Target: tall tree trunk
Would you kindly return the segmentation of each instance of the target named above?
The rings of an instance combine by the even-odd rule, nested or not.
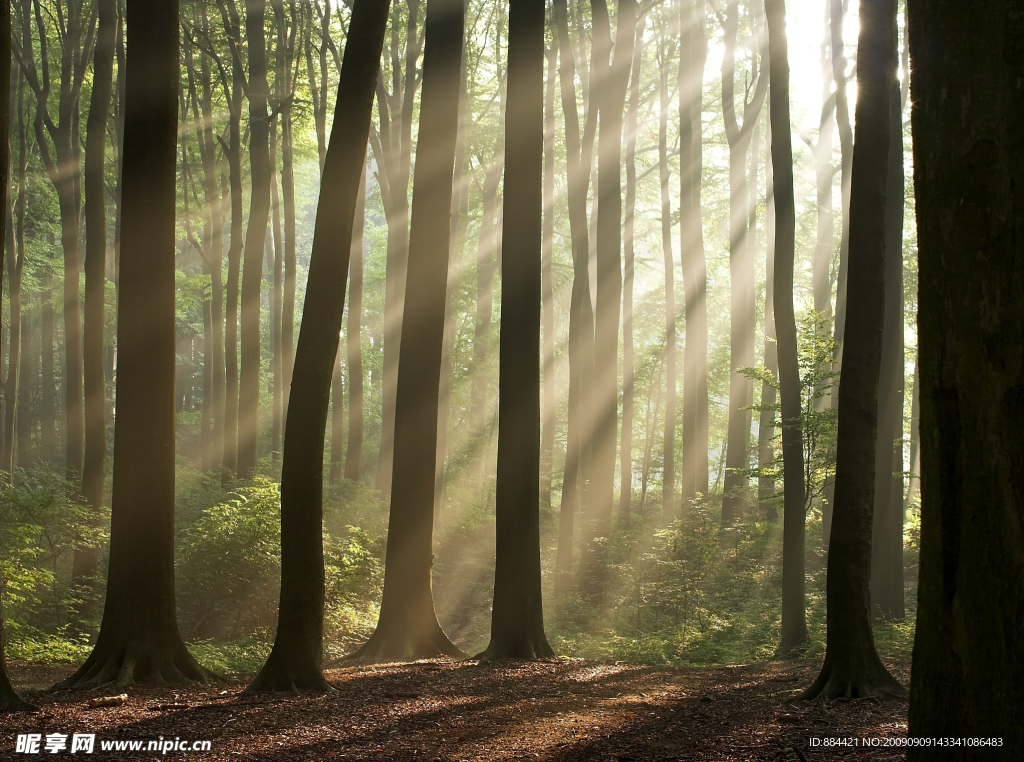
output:
[[[636,22],[636,36],[631,65],[632,72],[626,128],[626,192],[623,231],[624,260],[622,313],[623,325],[623,357],[622,422],[620,456],[620,483],[619,526],[629,527],[632,501],[632,460],[633,440],[635,357],[633,337],[634,230],[634,221],[636,210],[636,150],[637,116],[640,94],[639,81],[643,47],[643,31],[645,16]],[[666,485],[670,496],[674,482],[674,473],[668,467]],[[669,432],[666,422],[666,438]],[[674,429],[671,438],[674,444]]]
[[[1024,705],[1024,665],[1019,644],[1024,642],[1024,550],[1020,541],[1024,517],[1020,465],[1024,460],[1020,351],[1024,318],[1019,290],[1024,268],[1018,188],[1024,176],[1018,125],[1024,115],[1018,89],[1024,22],[1018,4],[1002,0],[973,7],[961,3],[908,1],[914,173],[919,254],[918,327],[920,344],[921,526],[920,578],[909,706],[909,737],[998,738],[1000,746],[981,751],[973,747],[907,749],[909,760],[1014,760],[1024,745],[1024,729],[1018,708]]]
[[[272,462],[277,462],[279,454],[281,432],[283,424],[283,346],[281,334],[282,317],[284,256],[281,223],[281,210],[277,166],[277,119],[276,114],[271,120],[270,151],[271,181],[271,212],[272,234],[274,247],[271,300],[271,335],[272,355],[271,370],[273,391],[272,396],[272,421],[271,446]],[[278,49],[279,58],[282,52]]]
[[[621,255],[621,224],[622,212],[621,179],[622,117],[633,51],[638,7],[635,0],[619,0],[614,58],[610,61],[611,37],[605,0],[592,0],[595,24],[594,75],[602,80],[599,108],[600,131],[598,140],[597,237],[597,294],[595,315],[593,472],[591,480],[586,562],[581,581],[583,591],[598,601],[603,597],[607,574],[607,542],[612,514],[618,409],[618,335],[622,288]]]
[[[387,176],[387,191],[382,193],[388,228],[384,321],[384,355],[382,401],[382,433],[375,484],[378,490],[386,494],[390,493],[393,467],[395,419],[398,365],[403,321],[403,301],[406,290],[406,272],[410,239],[408,189],[411,167],[413,105],[418,82],[416,63],[419,53],[417,30],[420,0],[406,0],[408,7],[404,75],[400,112],[388,129],[394,138],[388,138],[382,133],[382,145],[388,153],[378,157],[385,168]],[[397,29],[392,25],[392,64],[396,97],[402,67],[398,51]],[[381,86],[378,93],[378,107],[381,113],[382,130],[387,119],[386,97]]]
[[[102,507],[105,478],[106,442],[104,344],[105,321],[106,221],[105,155],[107,120],[111,96],[117,11],[115,0],[97,0],[99,22],[94,57],[93,85],[87,127],[85,165],[85,218],[86,222],[84,354],[85,412],[85,457],[81,485],[81,500],[93,510],[97,518]],[[99,549],[95,546],[79,546],[75,550],[72,574],[72,583],[92,587],[98,566]],[[88,616],[92,607],[87,604],[77,610],[80,617]]]
[[[474,365],[471,394],[471,436],[478,451],[482,453],[484,449],[484,438],[486,433],[487,379],[486,366],[490,340],[493,305],[493,279],[498,243],[495,216],[497,212],[497,190],[501,179],[503,166],[500,156],[495,156],[492,165],[487,171],[484,185],[482,219],[477,252],[476,283],[476,310],[473,347]],[[481,462],[481,472],[485,468]]]
[[[567,0],[553,0],[553,13],[558,31],[560,61],[559,76],[567,158],[568,198],[573,267],[568,344],[569,366],[569,394],[567,414],[566,455],[560,511],[555,586],[556,597],[560,597],[570,584],[573,561],[574,516],[584,503],[588,472],[586,452],[589,447],[589,393],[593,370],[593,318],[589,271],[589,235],[586,210],[590,157],[586,150],[587,140],[581,143],[576,101],[575,78],[577,67],[568,28]],[[584,90],[587,76],[585,62],[581,61],[579,69]],[[596,117],[592,104],[587,118]]]
[[[440,627],[434,609],[431,585],[433,508],[438,400],[449,250],[451,201],[457,132],[461,57],[466,8],[466,0],[427,0],[423,80],[409,250],[408,273],[397,382],[393,478],[384,585],[380,615],[375,633],[354,655],[381,661],[404,660],[461,654]],[[537,485],[535,480],[531,490],[536,501]]]
[[[708,336],[706,295],[707,281],[702,226],[701,199],[703,153],[702,142],[702,99],[703,77],[708,48],[705,26],[706,3],[700,1],[680,3],[681,47],[678,89],[680,93],[681,233],[681,264],[684,292],[685,339],[683,385],[683,501],[690,501],[698,495],[707,495],[709,486],[709,401],[707,364]]]
[[[245,24],[249,70],[248,83],[251,185],[250,207],[243,260],[241,299],[241,363],[239,385],[238,442],[237,473],[246,478],[257,466],[260,354],[260,296],[264,247],[270,206],[270,125],[267,100],[268,95],[264,21],[266,0],[245,0],[246,14]]]
[[[543,341],[541,350],[543,358],[542,370],[543,388],[541,419],[540,472],[540,502],[546,506],[551,506],[552,466],[556,420],[554,348],[554,315],[552,273],[552,258],[554,235],[554,163],[555,115],[554,111],[557,56],[557,47],[553,43],[545,52],[547,63],[547,77],[545,83],[544,108],[543,221],[541,263],[541,326]]]
[[[904,617],[902,447],[903,433],[904,349],[902,232],[904,207],[904,185],[902,141],[903,125],[899,82],[894,79],[890,104],[890,140],[885,232],[886,237],[885,300],[878,401],[878,424],[871,568],[872,616],[890,619]]]
[[[543,629],[539,519],[540,395],[538,386],[540,346],[544,123],[544,92],[543,81],[545,0],[512,3],[509,18],[508,108],[506,112],[506,167],[504,193],[502,279],[500,358],[495,577],[490,642],[480,658],[490,660],[502,658],[534,659],[554,656]]]
[[[789,70],[785,7],[784,3],[765,0],[769,39],[769,64],[771,83],[770,109],[774,202],[776,221],[773,295],[778,346],[784,479],[783,575],[782,630],[778,652],[784,656],[800,648],[807,639],[804,587],[805,494],[801,413],[801,383],[798,364],[797,335],[794,307],[795,211],[792,147],[789,101]]]
[[[767,194],[766,207],[766,274],[764,320],[764,366],[771,374],[777,384],[779,376],[779,358],[774,301],[776,214],[774,196],[774,177],[773,173],[770,107],[769,103],[769,117],[766,129],[766,141],[768,148],[766,155]],[[774,459],[773,441],[778,421],[772,408],[778,403],[776,384],[766,382],[762,383],[758,443],[758,469],[767,469]],[[774,480],[767,476],[760,476],[758,487],[759,511],[762,518],[774,522],[777,518]]]
[[[879,372],[882,352],[886,249],[886,207],[888,164],[890,145],[890,103],[896,68],[896,0],[866,0],[860,7],[860,36],[858,44],[858,96],[856,108],[856,134],[851,183],[849,277],[849,295],[843,354],[844,371],[840,381],[835,504],[828,559],[826,657],[819,677],[800,697],[807,699],[882,695],[905,695],[905,689],[887,672],[875,649],[870,617],[870,579],[872,519],[874,501]]]
[[[753,381],[742,374],[740,369],[754,366],[755,306],[754,242],[748,221],[747,154],[766,94],[768,76],[763,55],[756,85],[749,100],[744,96],[742,122],[737,120],[734,101],[735,45],[738,21],[738,0],[729,0],[725,23],[725,49],[722,67],[722,98],[729,152],[730,221],[729,226],[731,307],[730,312],[730,372],[729,415],[725,478],[721,519],[722,547],[734,548],[738,538],[734,531],[747,503],[749,458],[751,431],[751,406],[753,402]]]
[[[177,2],[155,4],[139,0],[127,0],[128,47],[124,177],[124,205],[118,313],[118,385],[109,569],[106,603],[98,641],[87,661],[61,686],[97,685],[113,681],[122,686],[138,682],[206,681],[212,675],[197,664],[186,649],[177,629],[174,588],[174,504],[175,192],[179,67]]]
[[[281,491],[282,575],[277,633],[270,657],[247,690],[331,690],[322,673],[324,578],[322,531],[322,503],[324,444],[329,403],[332,363],[337,354],[344,307],[344,296],[358,186],[364,163],[374,94],[388,15],[388,5],[370,0],[355,0],[340,74],[333,126],[325,160],[310,260],[310,272],[296,352],[292,395],[285,427]]]
[[[57,409],[56,404],[57,390],[54,362],[54,318],[52,280],[52,265],[45,263],[40,280],[41,318],[40,342],[42,355],[40,364],[41,380],[40,409],[40,460],[52,461],[59,456],[59,443],[57,427]]]
[[[667,140],[669,99],[668,88],[668,62],[673,46],[665,46],[663,35],[659,39],[658,54],[660,67],[659,76],[659,121],[658,144],[661,215],[661,233],[665,279],[665,322],[666,412],[664,430],[663,510],[668,517],[675,509],[675,469],[676,373],[677,325],[675,298],[675,274],[673,262],[670,175]]]
[[[363,379],[361,335],[364,221],[365,215],[366,173],[364,161],[354,216],[349,278],[350,290],[346,331],[346,350],[349,385],[349,422],[344,477],[353,481],[359,481],[361,472],[363,429]]]

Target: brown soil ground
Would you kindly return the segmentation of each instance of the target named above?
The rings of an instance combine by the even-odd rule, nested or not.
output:
[[[813,682],[820,661],[771,662],[720,668],[672,668],[562,660],[482,665],[473,662],[429,661],[404,664],[342,667],[326,673],[338,692],[328,695],[241,695],[246,675],[216,685],[191,688],[133,688],[125,706],[88,709],[88,700],[120,691],[32,693],[68,675],[67,669],[17,664],[9,665],[15,685],[41,707],[38,714],[17,713],[0,716],[0,759],[62,758],[67,754],[33,756],[14,753],[17,733],[96,733],[95,759],[147,760],[170,759],[318,762],[322,760],[437,760],[442,762],[508,760],[643,762],[678,760],[897,760],[905,757],[902,747],[864,747],[864,739],[905,739],[908,703],[904,700],[791,703],[794,693]],[[205,752],[102,752],[101,740],[159,739],[209,740],[212,750]],[[825,739],[858,738],[860,746],[824,746]],[[908,664],[889,664],[891,670],[905,685],[909,677]]]

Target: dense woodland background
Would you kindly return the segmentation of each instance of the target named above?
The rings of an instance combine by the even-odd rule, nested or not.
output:
[[[542,577],[548,638],[556,654],[672,664],[736,663],[766,658],[779,649],[782,599],[782,451],[771,265],[775,232],[764,3],[742,1],[641,3],[634,40],[622,23],[623,2],[594,17],[598,3],[554,1],[546,28],[540,517]],[[284,419],[334,101],[352,10],[340,0],[270,0],[263,15],[264,52],[255,56],[249,15],[260,2],[211,1],[181,3],[177,207],[175,583],[180,631],[203,666],[222,671],[254,671],[269,652],[276,621],[280,567],[279,487]],[[12,4],[11,155],[2,340],[3,416],[2,561],[8,656],[16,659],[79,662],[91,651],[105,592],[117,351],[116,329],[125,54],[124,8],[81,0],[14,0]],[[425,2],[395,0],[385,44],[356,222],[339,355],[334,372],[325,474],[326,657],[342,657],[367,639],[377,622],[384,575],[402,306],[409,249],[409,214],[419,135]],[[494,565],[499,343],[509,22],[505,5],[469,0],[461,67],[434,498],[433,589],[438,619],[451,640],[472,654],[487,644]],[[825,651],[825,570],[835,468],[836,386],[842,358],[857,57],[858,2],[788,2],[795,221],[794,298],[801,380],[807,632],[798,649],[811,656]],[[917,257],[911,152],[903,5],[897,15],[900,64],[892,130],[904,149],[890,169],[888,300],[879,399],[879,472],[873,590],[876,643],[886,657],[910,657],[919,541],[916,361]],[[605,313],[596,270],[609,235],[621,235],[621,315],[583,351],[580,376],[570,368],[574,297]],[[597,214],[598,165],[608,140],[621,154],[622,223],[605,229]],[[596,120],[597,59],[615,41],[606,98],[620,98],[621,135]],[[109,118],[99,135],[90,131],[102,54],[111,60]],[[89,285],[90,218],[106,226],[103,286]],[[574,226],[569,173],[593,174]],[[90,195],[82,171],[97,155],[103,195]],[[699,268],[706,272],[705,319],[698,308]],[[270,208],[260,207],[256,184],[269,183]],[[573,263],[581,234],[590,269]],[[598,410],[613,407],[614,430]],[[89,218],[100,197],[106,216]],[[569,399],[584,387],[579,410]],[[699,105],[686,97],[699,84]]]

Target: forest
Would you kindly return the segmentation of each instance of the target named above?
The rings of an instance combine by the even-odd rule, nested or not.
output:
[[[8,0],[0,15],[0,240],[0,756],[95,752],[122,759],[604,760],[1019,759],[1024,738],[1024,205],[1016,206],[1016,181],[1024,182],[1024,13],[1013,0],[175,0]]]

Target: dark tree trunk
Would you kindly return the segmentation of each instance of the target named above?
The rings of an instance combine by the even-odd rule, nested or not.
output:
[[[908,6],[919,271],[918,331],[920,344],[921,528],[920,579],[909,710],[909,737],[998,737],[1000,747],[910,748],[910,760],[1015,760],[1024,744],[1020,707],[1024,705],[1024,667],[1020,645],[1024,640],[1024,552],[1020,539],[1024,521],[1022,368],[1019,360],[1024,312],[1018,289],[1024,275],[1018,183],[1024,182],[1024,163],[1018,126],[1024,116],[1019,88],[1024,23],[1019,4],[1002,0],[975,7],[961,3],[909,1]]]
[[[896,67],[896,0],[867,0],[860,6],[860,36],[858,44],[858,96],[856,110],[856,135],[851,182],[848,304],[843,353],[843,369],[839,393],[835,503],[828,559],[826,657],[819,677],[800,697],[808,699],[906,694],[905,689],[886,671],[875,648],[870,618],[870,569],[874,496],[879,373],[881,360],[885,286],[887,173],[890,144],[890,102]]]
[[[360,479],[363,436],[363,379],[361,329],[362,305],[363,249],[366,184],[366,171],[364,162],[353,222],[353,238],[350,259],[348,321],[346,327],[346,350],[349,386],[348,391],[349,422],[344,477],[355,482]]]
[[[544,102],[543,81],[545,0],[520,0],[509,7],[508,106],[506,113],[506,167],[504,193],[501,320],[500,357],[495,577],[490,644],[479,658],[490,660],[504,658],[533,659],[553,656],[544,632],[541,581],[539,512],[540,410],[539,375],[541,299],[542,197],[544,137]]]
[[[777,383],[779,376],[779,359],[774,300],[774,285],[776,218],[774,195],[774,179],[771,149],[771,125],[769,104],[769,117],[765,135],[768,148],[766,155],[766,274],[764,320],[765,337],[763,363]],[[778,402],[776,385],[764,382],[761,391],[761,410],[759,415],[758,464],[759,469],[767,469],[774,459],[773,441],[778,421],[773,408]],[[777,510],[774,480],[766,476],[760,476],[758,487],[759,512],[763,519],[774,522],[777,518]]]
[[[265,239],[270,208],[270,123],[267,99],[268,95],[264,21],[266,0],[245,0],[246,16],[245,22],[248,59],[249,145],[251,176],[251,197],[242,268],[240,341],[241,359],[239,385],[237,474],[247,477],[257,466],[259,383],[261,363],[260,340],[260,296]]]
[[[547,63],[547,77],[545,82],[544,111],[543,218],[541,265],[541,325],[543,341],[542,352],[543,360],[542,371],[543,383],[541,440],[540,453],[540,502],[546,506],[551,506],[552,466],[556,420],[554,345],[554,316],[552,270],[552,257],[554,237],[554,213],[555,113],[554,109],[557,56],[557,48],[555,42],[545,52]]]
[[[41,320],[40,340],[41,350],[40,372],[41,376],[40,405],[40,460],[52,461],[59,456],[58,448],[59,444],[56,415],[56,405],[57,391],[54,362],[54,320],[52,280],[52,265],[44,264],[40,280]]]
[[[567,414],[566,455],[560,511],[555,585],[556,597],[564,593],[570,583],[573,562],[574,516],[584,503],[587,478],[586,451],[589,446],[589,392],[593,369],[593,317],[589,276],[589,248],[586,205],[590,158],[584,147],[582,156],[575,87],[576,62],[568,27],[567,0],[553,0],[553,13],[558,31],[560,58],[559,76],[567,158],[568,198],[573,264],[573,280],[571,294],[568,344],[569,374],[569,394]],[[585,80],[586,66],[581,60],[580,72]],[[592,118],[594,114],[592,107],[587,116]]]
[[[597,288],[595,318],[593,468],[588,496],[587,553],[581,578],[581,590],[598,601],[602,598],[607,579],[607,543],[612,515],[618,410],[618,336],[622,289],[621,250],[622,233],[621,142],[623,110],[633,52],[638,4],[635,0],[619,0],[614,58],[610,61],[611,37],[605,0],[592,0],[595,25],[594,76],[602,81],[599,108],[600,131],[598,141],[597,236]]]
[[[680,3],[681,47],[678,87],[680,94],[681,233],[681,263],[684,291],[684,310],[686,333],[683,365],[683,406],[682,499],[687,501],[708,493],[709,403],[707,360],[708,334],[706,293],[707,283],[701,212],[702,138],[702,106],[703,76],[708,49],[705,27],[706,6],[703,1]]]
[[[324,448],[332,368],[338,350],[355,207],[369,130],[374,91],[388,15],[388,5],[370,0],[355,0],[338,88],[333,126],[325,160],[313,240],[308,283],[296,353],[293,380],[294,388],[285,425],[281,491],[282,571],[278,627],[272,653],[248,690],[331,690],[322,673],[324,574],[322,535],[322,499]]]
[[[885,232],[886,237],[885,300],[878,401],[878,423],[871,567],[871,597],[873,618],[900,619],[904,617],[902,448],[903,426],[904,349],[902,234],[904,206],[904,185],[902,141],[903,125],[899,82],[894,79],[890,103],[890,141]]]
[[[0,217],[0,226],[10,225],[6,211],[8,205],[7,195],[10,182],[9,172],[10,164],[10,88],[0,87],[0,209],[6,210]],[[23,701],[14,690],[7,671],[5,654],[6,650],[3,615],[0,609],[0,711],[33,710],[32,706]],[[10,48],[11,32],[10,3],[3,3],[0,13],[0,83],[11,81],[11,52]],[[9,410],[15,406],[14,399],[6,389],[12,389],[13,385],[9,382],[5,391],[5,401]],[[7,231],[0,228],[0,242],[7,242]],[[8,365],[8,373],[11,379],[16,378],[14,365]],[[0,266],[0,293],[2,291],[4,269]],[[10,439],[6,439],[9,448],[13,443]],[[9,252],[8,257],[12,256],[14,252]],[[14,294],[13,287],[10,293]]]
[[[85,210],[86,232],[84,332],[83,339],[85,410],[85,449],[80,498],[98,517],[103,501],[107,445],[106,438],[104,348],[105,319],[106,223],[105,155],[107,122],[112,89],[113,66],[117,11],[115,0],[97,0],[99,22],[95,48],[92,92],[87,127],[85,165]],[[72,583],[92,587],[98,564],[99,549],[95,546],[76,546],[72,574]],[[91,605],[79,607],[78,616],[88,616]]]
[[[632,72],[626,128],[626,190],[623,232],[624,258],[622,318],[623,322],[623,358],[622,421],[620,455],[620,482],[619,525],[627,529],[629,525],[632,501],[632,490],[635,357],[633,334],[634,234],[634,222],[636,207],[636,150],[637,116],[640,94],[640,68],[642,59],[644,17],[636,22],[636,36],[631,65]],[[666,475],[663,488],[670,497],[674,483],[674,473],[666,456]],[[666,442],[674,441],[674,428],[671,433],[666,420]],[[670,282],[672,275],[669,267],[666,285]]]
[[[271,456],[274,463],[278,461],[283,421],[283,346],[281,336],[284,256],[281,223],[281,210],[277,166],[277,116],[271,118],[270,145],[271,187],[271,222],[274,254],[272,266],[271,315],[271,338],[272,358],[271,363],[272,407]],[[276,83],[280,85],[280,66]],[[279,47],[277,53],[279,59],[282,52]]]
[[[108,586],[103,620],[95,648],[84,664],[61,687],[115,683],[206,681],[212,676],[189,655],[177,629],[174,587],[174,531],[175,193],[179,69],[178,4],[127,0],[127,26],[130,31],[126,64],[127,86],[124,153],[124,203],[118,313],[118,384]]]
[[[669,102],[668,85],[668,60],[672,48],[666,46],[662,35],[659,39],[659,123],[658,142],[661,218],[660,222],[665,276],[665,323],[666,411],[664,436],[663,510],[667,517],[675,511],[675,455],[677,326],[675,298],[675,274],[673,261],[670,174],[667,139]]]
[[[466,7],[465,0],[427,0],[423,81],[409,250],[408,273],[397,382],[393,476],[384,586],[379,622],[373,635],[353,656],[378,661],[406,660],[462,653],[443,632],[435,615],[431,587],[433,508],[438,400],[449,250],[451,201],[458,119],[461,56]],[[533,482],[534,501],[538,485]]]
[[[783,577],[782,628],[779,653],[786,656],[800,648],[807,639],[804,588],[804,555],[805,493],[801,423],[801,383],[798,364],[797,335],[794,307],[795,211],[789,99],[789,70],[785,7],[781,1],[765,0],[769,39],[769,61],[771,84],[770,118],[775,218],[775,252],[773,298],[778,346],[784,479]]]
[[[730,222],[729,227],[731,307],[730,312],[730,378],[728,434],[721,524],[723,548],[736,547],[735,525],[742,517],[747,500],[751,429],[751,406],[753,402],[753,381],[740,373],[740,368],[754,366],[754,340],[756,323],[754,245],[748,223],[747,154],[766,94],[768,79],[763,54],[759,75],[751,97],[744,96],[742,121],[737,120],[734,101],[735,46],[738,21],[738,0],[729,0],[725,23],[725,49],[722,67],[723,110],[729,147]]]

